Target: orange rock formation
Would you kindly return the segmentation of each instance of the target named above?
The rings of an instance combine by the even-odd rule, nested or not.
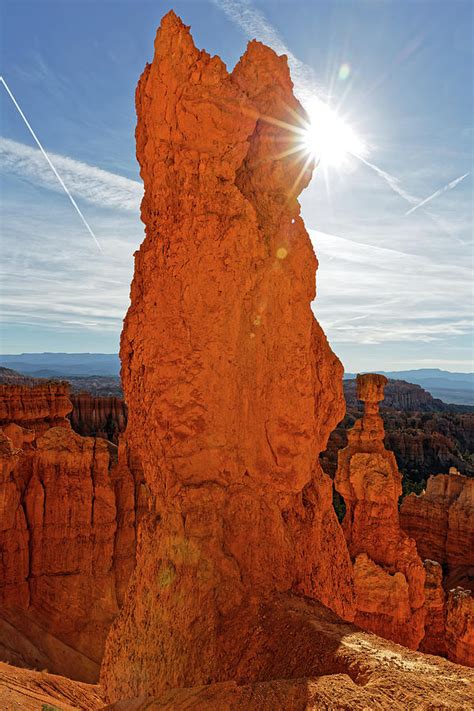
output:
[[[44,668],[88,681],[97,680],[106,634],[121,602],[135,559],[135,483],[126,462],[118,466],[116,447],[102,439],[84,438],[73,432],[65,416],[71,408],[66,389],[62,385],[57,389],[53,386],[26,388],[6,387],[0,388],[3,404],[4,426],[0,433],[0,618],[1,658],[16,664]],[[4,424],[8,413],[18,422],[27,423],[37,430],[24,429],[16,423]],[[58,425],[47,429],[49,422]]]
[[[425,628],[425,634],[420,644],[419,649],[427,653],[446,656],[446,598],[442,583],[443,574],[440,564],[434,561],[428,559],[424,561],[426,577],[425,586],[425,607],[426,611]]]
[[[297,195],[311,178],[302,158],[283,155],[295,145],[295,134],[282,126],[283,121],[297,126],[305,114],[293,95],[286,59],[254,41],[230,75],[221,60],[195,48],[187,27],[171,12],[164,18],[157,35],[153,63],[145,68],[137,90],[137,153],[145,186],[142,214],[147,236],[137,255],[129,309],[121,340],[122,379],[129,415],[126,436],[132,450],[139,453],[151,499],[151,510],[140,531],[136,571],[123,609],[108,639],[102,674],[110,698],[228,679],[259,678],[259,662],[243,658],[251,637],[259,634],[262,602],[277,591],[295,590],[319,599],[346,617],[353,616],[352,573],[344,538],[331,505],[331,484],[317,461],[332,428],[344,413],[340,365],[310,309],[315,293],[316,259],[299,213]]]
[[[474,479],[460,475],[455,469],[451,469],[449,474],[440,474],[429,478],[424,492],[419,495],[411,494],[403,499],[400,509],[400,518],[402,527],[416,542],[421,557],[435,560],[447,568],[447,580],[445,586],[448,588],[459,584],[474,591]]]
[[[0,427],[13,423],[25,428],[33,429],[39,435],[54,426],[69,427],[66,415],[73,409],[69,396],[69,384],[53,382],[31,387],[27,385],[0,385]]]
[[[125,430],[127,415],[127,409],[123,398],[108,396],[92,396],[86,392],[71,395],[71,400],[73,407],[70,417],[71,424],[74,430],[84,436],[94,436],[101,437],[118,444],[119,435]]]
[[[3,406],[5,431],[0,432],[0,599],[0,640],[11,660],[19,665],[48,663],[69,676],[94,679],[107,626],[125,595],[125,604],[109,635],[101,675],[111,709],[220,709],[309,711],[322,708],[401,709],[435,704],[448,709],[467,708],[473,673],[444,660],[409,651],[341,620],[332,610],[415,646],[421,637],[424,572],[412,541],[400,532],[396,507],[401,482],[392,455],[383,449],[383,431],[377,411],[384,381],[375,375],[359,382],[367,413],[355,427],[340,463],[339,484],[349,506],[345,528],[354,566],[332,507],[331,483],[318,465],[318,455],[344,410],[340,367],[311,311],[316,263],[295,199],[310,177],[302,161],[289,156],[295,137],[284,126],[305,116],[293,95],[285,58],[253,41],[231,75],[220,60],[196,49],[182,21],[170,12],[158,32],[153,63],[146,68],[137,90],[137,149],[146,191],[141,208],[147,236],[139,252],[121,347],[123,384],[130,408],[128,428],[118,450],[108,442],[75,435],[64,419],[70,403],[56,406],[54,396],[24,394]],[[0,663],[0,706],[15,708],[103,708],[105,690],[47,674],[12,669]],[[462,593],[447,602],[447,640],[458,656],[468,659],[469,610]],[[433,571],[432,618],[439,613],[438,576]],[[138,527],[137,567],[125,592],[133,560],[136,523]]]
[[[462,588],[458,587],[453,589],[449,592],[447,601],[446,624],[446,645],[448,658],[458,663],[468,666],[474,667],[474,599],[471,592]]]
[[[155,699],[149,697],[127,698],[105,707],[101,688],[76,682],[49,674],[22,670],[0,663],[0,708],[27,711],[54,709],[73,709],[113,711],[319,711],[326,709],[405,711],[409,709],[443,709],[447,711],[464,711],[472,706],[473,671],[437,657],[413,652],[342,621],[321,604],[293,595],[284,594],[274,597],[262,616],[263,631],[272,641],[265,655],[253,657],[253,661],[266,667],[267,677],[261,681],[237,685],[235,680],[196,687],[167,689]],[[254,653],[257,636],[250,643],[249,657]],[[278,650],[287,648],[284,656]]]
[[[365,403],[364,415],[348,433],[348,446],[339,452],[335,486],[345,500],[346,510],[343,526],[351,556],[354,562],[354,580],[356,596],[356,611],[355,622],[364,628],[412,648],[416,649],[424,635],[424,595],[425,572],[414,541],[399,528],[398,499],[402,492],[401,479],[393,452],[387,451],[383,445],[384,431],[383,422],[379,414],[379,406],[387,379],[382,375],[368,374],[357,377],[358,398]]]
[[[436,653],[444,653],[453,661],[470,666],[474,664],[474,480],[461,475],[452,468],[448,474],[433,476],[428,479],[426,490],[419,496],[412,494],[404,498],[400,509],[401,523],[406,532],[415,538],[420,555],[434,560],[445,569],[445,575],[442,584],[447,594],[442,593],[437,582],[436,590],[427,588],[427,600],[433,602],[433,594],[436,598],[436,618],[432,625],[428,624],[431,617],[429,602],[427,626],[427,643],[423,642],[422,649]],[[441,605],[441,597],[445,597],[444,608],[445,632],[444,645],[431,642],[432,635],[439,640]]]

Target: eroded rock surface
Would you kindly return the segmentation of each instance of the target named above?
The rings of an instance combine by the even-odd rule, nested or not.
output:
[[[69,396],[69,387],[67,383],[60,383],[52,382],[39,385],[0,385],[0,427],[13,423],[25,428],[32,429],[39,435],[54,426],[71,427],[65,416],[73,409]]]
[[[0,661],[0,709],[8,711],[98,711],[104,708],[103,695],[99,687],[51,674],[44,671],[34,671],[15,667]]]
[[[357,377],[358,396],[365,404],[364,414],[348,433],[349,445],[339,452],[338,467],[335,479],[336,490],[345,498],[346,510],[343,526],[350,553],[354,563],[354,579],[356,595],[356,611],[355,622],[364,628],[416,650],[424,634],[425,609],[424,604],[425,572],[414,541],[401,530],[398,511],[398,500],[401,493],[401,478],[393,452],[387,451],[384,446],[384,427],[379,412],[379,403],[383,398],[384,386],[387,380],[383,375],[368,374]]]
[[[446,588],[458,585],[474,591],[474,479],[460,475],[455,469],[451,469],[449,474],[441,474],[429,477],[425,492],[419,495],[411,494],[403,499],[400,509],[400,518],[402,527],[416,542],[421,557],[434,559],[446,568]]]
[[[459,587],[449,590],[447,600],[446,623],[446,645],[448,658],[456,662],[467,666],[474,667],[474,600],[472,592]]]
[[[425,634],[420,644],[420,650],[430,654],[446,656],[446,596],[443,587],[443,573],[440,564],[434,561],[428,559],[424,561],[426,577],[425,584],[425,607],[426,611],[425,628]]]
[[[117,464],[117,448],[103,439],[81,437],[72,430],[66,416],[71,408],[65,389],[31,387],[31,394],[25,386],[18,395],[17,388],[3,389],[3,427],[0,432],[0,658],[21,666],[44,668],[86,681],[96,681],[108,629],[119,608],[135,561],[135,481],[124,454],[121,464]],[[17,422],[4,423],[6,416],[13,416]],[[34,429],[27,429],[15,423],[27,423]],[[47,428],[50,423],[59,425]]]
[[[262,630],[251,638],[243,661],[258,667],[260,679],[239,685],[231,681],[191,688],[168,689],[156,698],[126,698],[106,708],[110,711],[168,711],[221,711],[226,708],[232,711],[318,711],[322,709],[360,711],[379,709],[403,711],[407,709],[465,709],[471,706],[474,675],[471,670],[451,663],[441,658],[414,652],[362,630],[354,625],[343,621],[319,603],[291,595],[277,595],[262,609]],[[258,645],[265,639],[264,648]]]
[[[73,407],[70,418],[72,428],[82,436],[92,436],[104,438],[118,445],[119,436],[125,429],[127,417],[127,410],[124,400],[118,397],[93,396],[84,392],[71,395],[71,400]]]
[[[110,697],[161,692],[164,688],[245,677],[240,663],[250,635],[259,627],[261,601],[275,592],[293,589],[319,599],[349,619],[353,614],[352,570],[344,538],[331,506],[331,484],[318,465],[318,455],[344,411],[341,367],[311,311],[317,262],[300,215],[296,197],[311,177],[303,156],[285,154],[295,147],[295,134],[281,124],[299,125],[305,114],[293,95],[286,59],[254,41],[230,75],[221,60],[195,48],[189,31],[172,12],[164,18],[156,38],[154,62],[146,67],[137,90],[137,153],[145,186],[142,214],[147,236],[136,257],[130,307],[125,321],[121,344],[123,388],[129,411],[126,439],[140,458],[151,499],[150,514],[140,527],[137,566],[124,608],[109,637],[101,675]],[[258,669],[246,668],[245,678],[258,677]]]

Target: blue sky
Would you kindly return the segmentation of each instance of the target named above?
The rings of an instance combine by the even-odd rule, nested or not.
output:
[[[152,56],[154,37],[162,15],[173,8],[191,28],[196,45],[220,56],[231,69],[245,49],[247,39],[254,37],[289,55],[296,93],[305,100],[313,93],[343,116],[366,144],[368,164],[352,156],[341,167],[319,170],[301,197],[303,215],[320,262],[314,310],[347,371],[428,367],[472,371],[472,178],[471,174],[407,216],[410,208],[472,170],[472,2],[459,0],[403,1],[376,0],[282,1],[197,0],[171,3],[112,0],[43,2],[3,1],[2,6],[1,72],[101,244],[100,253],[37,147],[5,91],[0,85],[2,176],[2,352],[61,351],[117,352],[122,318],[127,307],[134,252],[144,237],[138,211],[141,190],[134,150],[134,91],[139,75]]]

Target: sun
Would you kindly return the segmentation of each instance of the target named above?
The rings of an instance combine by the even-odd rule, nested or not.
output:
[[[337,113],[321,101],[315,101],[306,106],[309,122],[305,125],[301,135],[302,150],[313,157],[317,163],[327,167],[340,168],[350,156],[363,157],[366,153],[365,145],[348,123],[343,120]]]

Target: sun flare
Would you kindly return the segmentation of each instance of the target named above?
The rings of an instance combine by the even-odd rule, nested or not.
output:
[[[316,102],[306,107],[310,122],[305,126],[302,136],[302,149],[312,156],[317,162],[325,166],[340,167],[347,159],[351,155],[358,157],[366,155],[366,148],[363,142],[349,125],[333,110],[321,102]]]

